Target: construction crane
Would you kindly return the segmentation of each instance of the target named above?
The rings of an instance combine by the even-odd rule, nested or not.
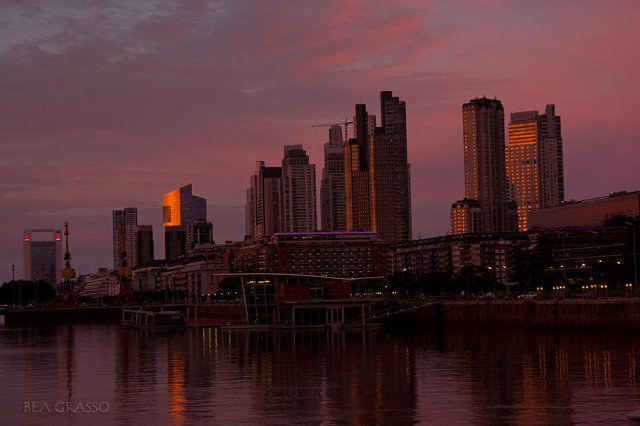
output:
[[[71,266],[71,256],[69,250],[69,224],[65,221],[65,233],[64,231],[65,239],[65,253],[64,258],[65,266],[62,271],[63,283],[63,299],[66,301],[70,301],[74,298],[72,281],[76,276],[75,270]]]
[[[353,121],[349,121],[346,117],[344,122],[336,123],[326,123],[313,125],[310,127],[325,127],[340,126],[344,125],[344,140],[346,143],[349,139],[348,136],[348,126],[349,124],[353,125],[354,123]]]

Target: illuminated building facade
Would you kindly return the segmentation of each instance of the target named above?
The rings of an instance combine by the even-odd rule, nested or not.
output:
[[[356,135],[344,148],[345,192],[346,196],[346,227],[348,231],[376,231],[381,239],[387,242],[407,241],[411,239],[411,209],[409,166],[407,159],[406,104],[389,91],[380,92],[382,127],[375,127],[375,117],[368,115],[365,104],[356,104],[356,114],[354,120]]]
[[[555,115],[555,105],[546,105],[545,114],[539,115],[537,111],[529,111],[512,113],[509,125],[509,144],[506,148],[506,172],[509,185],[510,198],[517,203],[518,225],[519,231],[526,231],[528,226],[527,214],[532,210],[560,205],[564,198],[563,157],[560,117]]]
[[[122,210],[112,210],[113,248],[113,269],[118,270],[122,265],[122,252],[126,251],[129,260],[128,266],[137,265],[137,254],[135,238],[137,229],[137,208],[133,208],[129,207]]]
[[[334,125],[329,130],[329,141],[324,144],[324,165],[321,183],[321,229],[324,231],[344,231],[346,228],[345,205],[344,153],[343,148],[345,144],[343,139],[341,127],[338,125]]]
[[[311,232],[317,230],[316,182],[315,165],[309,163],[309,158],[301,145],[285,145],[284,150],[284,157],[282,161],[282,187],[281,216],[282,224],[281,229],[286,232]]]
[[[483,98],[472,99],[462,107],[463,119],[464,160],[465,170],[465,198],[478,201],[482,212],[483,226],[481,232],[491,233],[511,231],[514,225],[509,218],[509,204],[507,200],[507,186],[505,166],[504,110],[500,100]]]
[[[456,202],[452,205],[450,215],[450,224],[451,234],[480,233],[483,225],[482,212],[479,202],[476,200],[463,199]]]
[[[62,262],[63,258],[61,236],[61,231],[54,229],[29,229],[23,231],[23,279],[30,281],[42,280],[52,285],[59,283],[62,279]]]
[[[192,185],[190,184],[169,192],[163,195],[163,222],[165,258],[169,260],[175,260],[186,253],[186,248],[188,225],[197,220],[202,220],[206,221],[206,199],[192,195]]]

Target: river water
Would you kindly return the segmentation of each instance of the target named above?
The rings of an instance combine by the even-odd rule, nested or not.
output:
[[[352,331],[291,331],[253,332],[200,328],[171,332],[148,332],[125,330],[114,324],[86,324],[43,327],[0,327],[0,423],[4,425],[32,424],[63,425],[138,424],[175,425],[200,424],[259,425],[350,424],[355,425],[456,424],[503,425],[629,424],[625,414],[640,408],[640,345],[636,334],[628,332],[530,330],[427,326],[403,330],[375,329]]]

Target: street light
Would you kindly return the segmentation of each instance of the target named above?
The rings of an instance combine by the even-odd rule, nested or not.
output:
[[[632,230],[633,252],[634,276],[634,287],[637,291],[638,284],[637,273],[637,257],[636,248],[635,227],[635,223],[633,222],[626,222],[624,223],[630,226],[631,226]]]

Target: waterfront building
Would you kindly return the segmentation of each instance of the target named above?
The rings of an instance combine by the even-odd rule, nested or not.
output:
[[[135,238],[135,243],[136,263],[132,265],[136,267],[149,264],[154,260],[154,245],[152,225],[139,225],[136,227]]]
[[[321,187],[321,227],[322,231],[342,231],[346,230],[344,160],[344,155],[343,150],[345,143],[343,139],[341,126],[335,125],[329,129],[329,141],[324,144],[324,166],[322,174]]]
[[[113,254],[113,269],[116,270],[123,266],[123,251],[125,251],[128,257],[128,266],[137,265],[136,235],[137,227],[137,208],[128,207],[121,210],[112,210],[112,217]]]
[[[63,257],[61,241],[61,231],[57,229],[28,229],[23,231],[23,279],[29,281],[43,280],[53,286],[59,283],[62,279],[62,263]]]
[[[107,268],[99,268],[97,272],[84,276],[82,280],[83,284],[82,288],[79,292],[79,296],[95,298],[117,296],[120,291],[120,285],[117,271],[111,271]]]
[[[435,273],[459,274],[463,268],[470,267],[477,271],[487,273],[496,283],[505,284],[513,283],[519,266],[518,261],[518,254],[528,248],[528,239],[526,234],[516,233],[497,233],[495,234],[465,234],[444,236],[417,240],[393,245],[389,247],[393,260],[392,269],[388,271],[389,275],[400,272],[409,273],[418,277],[425,274]]]
[[[559,206],[529,211],[529,229],[536,228],[556,228],[576,226],[602,226],[609,220],[618,217],[636,218],[640,216],[640,191],[628,192],[623,191],[614,193],[608,196],[578,201],[568,201]]]
[[[234,249],[233,265],[236,272],[264,272],[358,278],[384,275],[383,254],[383,245],[374,232],[321,232],[299,233],[277,233],[268,242],[247,244]]]
[[[380,238],[387,242],[407,241],[411,239],[411,211],[409,165],[407,161],[406,104],[389,91],[380,92],[382,127],[375,127],[375,118],[367,113],[366,106],[362,104],[357,104],[354,124],[356,135],[344,148],[345,193],[346,205],[346,230],[351,231],[376,231]]]
[[[563,155],[560,117],[555,115],[555,105],[546,105],[545,114],[539,115],[537,111],[529,111],[512,113],[509,125],[509,144],[506,148],[505,156],[506,160],[506,172],[509,185],[510,198],[517,203],[518,225],[519,231],[526,231],[528,227],[527,215],[531,210],[556,206],[562,203],[564,199]]]
[[[192,195],[192,185],[190,184],[185,186],[171,191],[163,195],[163,229],[165,258],[169,260],[174,260],[186,254],[186,248],[188,225],[197,220],[201,220],[206,221],[206,199]]]
[[[481,232],[491,233],[515,230],[509,218],[505,164],[504,110],[500,100],[483,97],[470,100],[462,106],[463,120],[464,162],[465,178],[465,198],[478,201],[481,210],[483,223]]]
[[[268,237],[281,230],[282,178],[282,167],[266,167],[264,161],[256,161],[255,173],[250,179],[250,186],[247,191],[247,202],[245,206],[245,230],[247,238],[253,240],[259,240],[263,238]]]
[[[316,183],[315,165],[309,163],[309,158],[301,145],[285,145],[284,150],[284,157],[282,161],[282,191],[281,207],[282,232],[311,232],[317,230]]]

